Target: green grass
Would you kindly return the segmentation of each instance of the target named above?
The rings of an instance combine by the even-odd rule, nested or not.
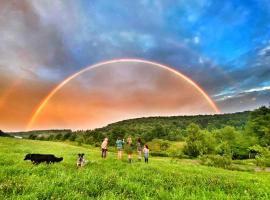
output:
[[[142,162],[134,162],[130,164],[126,162],[126,158],[122,161],[115,160],[115,153],[109,153],[108,159],[102,161],[98,149],[87,146],[80,147],[65,143],[13,139],[9,138],[0,138],[0,199],[111,199],[202,199],[270,199],[270,174],[265,172],[245,172],[233,171],[203,166],[189,161],[181,160],[173,160],[169,158],[154,158],[150,157],[150,162],[148,165]],[[28,161],[22,161],[26,153],[49,153],[64,157],[63,162],[49,165],[43,164],[37,166],[33,165]],[[89,161],[85,167],[80,169],[76,168],[77,153],[84,152]]]

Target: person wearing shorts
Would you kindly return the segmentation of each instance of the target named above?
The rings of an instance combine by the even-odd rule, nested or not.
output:
[[[101,145],[101,154],[102,158],[106,158],[107,154],[108,142],[108,138],[107,137],[105,138],[104,139]]]
[[[131,137],[128,137],[127,142],[126,149],[128,156],[128,161],[130,164],[132,160],[132,156],[133,150],[132,141]]]
[[[116,142],[117,149],[118,153],[118,159],[121,160],[122,158],[123,147],[124,143],[124,139],[122,140],[119,136]]]
[[[141,138],[138,138],[137,143],[137,148],[138,156],[138,160],[141,161],[142,157],[142,143]]]

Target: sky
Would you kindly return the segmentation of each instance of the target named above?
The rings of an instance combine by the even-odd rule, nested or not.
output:
[[[201,87],[214,101],[222,113],[235,112],[254,109],[262,105],[268,105],[270,101],[270,5],[268,0],[228,0],[224,1],[210,0],[142,0],[131,1],[123,0],[108,1],[102,0],[85,1],[81,0],[73,1],[47,0],[41,1],[19,0],[0,0],[0,128],[4,130],[20,130],[25,127],[42,101],[54,87],[60,83],[67,77],[93,64],[113,59],[128,58],[144,59],[163,64],[177,70],[191,79]],[[66,87],[62,90],[74,100],[66,106],[78,105],[79,100],[81,107],[69,114],[69,116],[81,113],[78,110],[93,110],[93,104],[88,108],[90,95],[95,99],[106,100],[106,107],[94,113],[107,113],[110,106],[116,108],[109,113],[120,113],[120,115],[112,114],[111,118],[103,118],[103,124],[131,117],[154,115],[207,113],[208,107],[198,108],[200,97],[193,101],[191,97],[199,94],[193,89],[187,90],[182,80],[177,81],[166,72],[146,66],[144,72],[141,65],[135,72],[136,76],[132,76],[133,63],[117,67],[126,73],[120,76],[115,72],[110,73],[119,78],[115,82],[113,78],[101,88],[99,83],[89,81],[96,78],[89,72],[73,81],[73,86]],[[79,118],[85,125],[76,122],[76,126],[70,122],[71,118],[61,124],[65,117],[61,109],[61,120],[57,120],[55,111],[59,102],[63,105],[68,103],[66,98],[61,98],[59,93],[43,112],[50,113],[45,119],[54,119],[57,123],[47,127],[47,120],[43,120],[43,128],[67,127],[76,128],[88,128],[87,116]],[[165,95],[163,85],[156,82],[162,75],[166,83],[171,83],[166,88],[179,88]],[[109,104],[112,96],[107,96],[121,82],[124,90],[117,90],[113,95],[119,99],[118,103]],[[124,103],[120,97],[127,91],[131,90],[130,81],[134,90]],[[160,88],[151,97],[146,91],[150,86]],[[106,80],[110,66],[102,70]],[[144,82],[144,77],[150,77],[154,74],[160,74],[148,81]],[[178,110],[179,106],[186,107],[186,102],[190,102],[188,110],[182,109]],[[138,93],[147,93],[141,96],[140,100],[134,100]],[[176,99],[182,97],[178,104],[171,108]],[[151,106],[154,101],[158,105],[150,109],[148,105],[149,101]],[[94,128],[98,121],[90,123],[89,128]],[[159,95],[168,98],[169,100],[155,98]],[[84,96],[88,94],[84,101],[80,101],[80,95]],[[77,94],[70,94],[74,87]],[[140,102],[140,110],[136,105]],[[99,94],[92,95],[97,90]],[[175,95],[180,89],[179,96]],[[98,114],[91,117],[98,118]]]

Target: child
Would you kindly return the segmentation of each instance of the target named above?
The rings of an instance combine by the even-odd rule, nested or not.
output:
[[[148,145],[145,145],[143,151],[144,153],[145,163],[148,163],[149,151]]]
[[[102,158],[106,158],[107,152],[108,140],[107,136],[102,143],[101,146],[102,154]]]
[[[131,137],[128,137],[127,142],[127,146],[128,160],[130,164],[132,160],[133,147],[132,146],[132,141]]]
[[[118,152],[118,159],[121,160],[122,158],[122,154],[124,142],[124,138],[122,141],[119,136],[116,142],[116,144]]]
[[[141,138],[138,138],[137,143],[137,148],[138,156],[138,160],[141,161],[142,147],[142,143]]]

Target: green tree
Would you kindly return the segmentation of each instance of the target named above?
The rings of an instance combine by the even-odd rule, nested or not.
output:
[[[246,132],[250,135],[258,137],[260,145],[263,146],[269,146],[270,144],[270,107],[263,106],[258,109],[257,109],[252,112],[251,112],[249,120],[246,128]]]
[[[112,142],[113,145],[114,143],[117,139],[119,137],[123,139],[125,135],[126,132],[123,128],[119,127],[115,127],[112,131],[110,135],[109,133],[109,141]]]
[[[71,132],[68,132],[64,134],[62,139],[64,140],[68,140],[71,135]]]
[[[241,159],[248,158],[249,154],[248,147],[255,144],[256,140],[253,139],[255,138],[245,134],[244,133],[244,132],[237,131],[234,127],[228,126],[225,127],[221,129],[215,130],[213,132],[214,137],[215,137],[218,144],[216,148],[216,153],[220,154],[221,155],[230,155],[235,159]]]
[[[50,140],[54,140],[54,134],[53,136],[52,134],[48,136],[47,140],[52,141]]]
[[[56,134],[54,138],[56,140],[62,140],[63,137],[62,134],[58,133],[60,134]]]
[[[76,136],[75,132],[74,134],[73,132],[69,138],[70,141],[75,141],[77,136]]]
[[[153,129],[152,134],[152,136],[155,138],[162,138],[167,135],[166,132],[165,128],[161,125],[159,124]]]
[[[30,134],[28,138],[32,140],[35,140],[37,137],[38,136],[34,134]]]
[[[196,124],[192,123],[187,127],[186,131],[188,135],[187,134],[186,141],[186,145],[184,146],[184,150],[185,154],[190,155],[188,156],[196,157],[200,155],[211,153],[214,149],[215,144],[215,140],[209,132],[204,130],[204,131],[200,129],[200,127]]]

